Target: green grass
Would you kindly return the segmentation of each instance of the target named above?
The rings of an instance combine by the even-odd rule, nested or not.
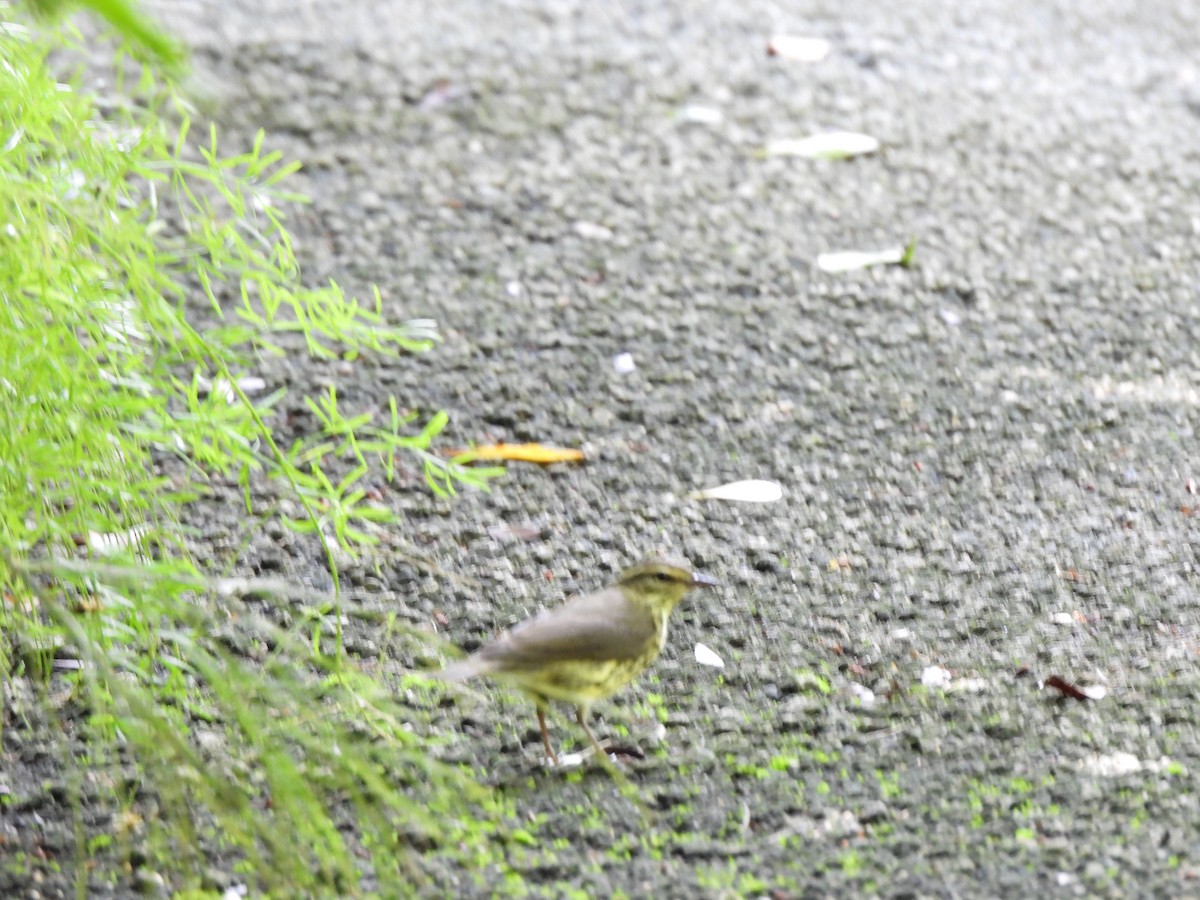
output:
[[[457,771],[434,763],[387,685],[359,670],[342,649],[343,608],[337,560],[372,543],[397,517],[363,487],[367,479],[390,481],[415,466],[435,492],[485,486],[498,470],[473,468],[432,452],[446,415],[419,422],[394,398],[385,409],[347,409],[336,388],[304,400],[317,425],[310,436],[283,446],[272,431],[283,389],[262,395],[251,384],[269,355],[306,353],[316,360],[416,352],[433,347],[437,334],[428,321],[393,322],[383,317],[379,295],[364,305],[333,285],[304,286],[281,210],[301,199],[285,191],[284,180],[295,169],[264,149],[263,135],[245,152],[224,156],[212,129],[197,143],[171,88],[155,82],[148,69],[124,59],[102,112],[84,87],[53,70],[50,60],[73,39],[52,27],[0,29],[0,392],[0,577],[4,589],[0,673],[38,685],[71,678],[81,699],[92,770],[134,760],[138,791],[151,795],[163,818],[147,829],[151,862],[178,889],[195,888],[208,846],[235,855],[253,885],[280,895],[356,891],[365,870],[387,891],[407,889],[418,874],[409,843],[482,844],[502,809]],[[335,587],[327,597],[308,598],[298,625],[283,628],[269,612],[295,598],[289,585],[217,578],[194,562],[183,522],[188,505],[211,494],[213,483],[239,484],[247,535],[272,516],[319,545]],[[80,856],[101,855],[126,842],[79,834]],[[82,668],[57,675],[54,654],[69,644]],[[220,635],[239,632],[251,652],[232,652]],[[82,857],[77,886],[88,892]]]

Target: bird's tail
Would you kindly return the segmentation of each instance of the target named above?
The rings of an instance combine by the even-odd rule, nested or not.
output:
[[[439,671],[431,674],[440,680],[457,682],[466,680],[484,673],[486,667],[472,657],[452,662]]]

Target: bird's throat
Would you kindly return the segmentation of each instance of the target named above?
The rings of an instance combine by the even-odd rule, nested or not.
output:
[[[653,612],[657,635],[657,642],[658,652],[662,650],[666,641],[668,631],[669,613],[669,609],[665,608],[656,608]]]

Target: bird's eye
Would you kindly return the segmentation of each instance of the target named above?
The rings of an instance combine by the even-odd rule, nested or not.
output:
[[[664,572],[659,572],[654,575],[656,579],[661,582],[667,582],[671,580],[669,574]]]

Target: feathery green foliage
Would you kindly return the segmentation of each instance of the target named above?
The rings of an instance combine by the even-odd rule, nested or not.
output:
[[[439,413],[417,429],[393,399],[381,425],[368,415],[344,416],[336,392],[307,400],[321,431],[284,448],[275,441],[270,424],[283,390],[259,398],[249,379],[261,355],[286,352],[352,359],[363,353],[394,355],[428,348],[437,339],[432,323],[386,321],[378,294],[367,307],[345,297],[337,285],[303,287],[279,205],[296,199],[281,188],[293,168],[264,150],[262,135],[246,153],[223,158],[213,131],[203,146],[192,146],[187,118],[160,103],[164,93],[143,70],[118,107],[101,111],[83,88],[58,84],[47,58],[63,46],[62,34],[4,22],[0,27],[0,584],[3,588],[0,679],[76,679],[94,761],[133,763],[141,788],[157,799],[164,823],[152,832],[155,862],[178,879],[201,867],[201,840],[222,846],[247,862],[253,883],[278,894],[355,892],[364,869],[346,835],[368,853],[367,871],[386,890],[409,877],[399,834],[463,841],[467,825],[424,810],[444,804],[492,802],[456,772],[430,761],[387,687],[358,670],[343,652],[336,546],[353,553],[396,516],[370,499],[360,482],[370,473],[391,479],[404,458],[417,462],[432,490],[451,494],[459,484],[482,488],[498,470],[472,468],[429,451],[447,418]],[[270,515],[251,504],[257,487],[274,482],[293,500],[289,527],[318,536],[335,588],[299,627],[283,627],[266,611],[283,597],[201,572],[192,561],[180,524],[182,509],[219,479],[241,483],[250,517]],[[232,629],[262,653],[230,651]],[[78,667],[64,674],[53,662],[66,648]]]

